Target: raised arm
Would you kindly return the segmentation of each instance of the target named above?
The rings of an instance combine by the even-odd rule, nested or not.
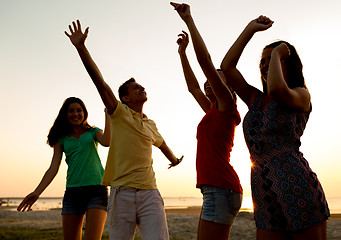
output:
[[[218,110],[223,111],[229,110],[229,109],[234,106],[234,100],[232,95],[227,85],[223,81],[220,77],[219,74],[214,66],[209,53],[203,40],[195,24],[190,12],[190,5],[185,4],[170,3],[175,9],[186,24],[189,30],[191,35],[194,48],[198,61],[207,79],[216,97],[218,105]]]
[[[188,35],[184,30],[183,33],[179,34],[179,39],[178,37],[177,43],[179,46],[178,51],[180,58],[185,78],[188,89],[188,90],[193,96],[205,113],[211,108],[211,102],[201,89],[196,77],[195,76],[191,67],[188,60],[186,53],[186,49],[188,45],[189,39]]]
[[[307,89],[301,87],[297,87],[293,89],[289,88],[285,79],[285,73],[283,72],[282,61],[286,64],[284,60],[290,56],[290,51],[288,47],[285,43],[281,43],[281,44],[273,49],[270,60],[267,78],[267,83],[268,93],[272,99],[283,104],[293,108],[299,109],[303,111],[308,111],[310,108],[310,94]]]
[[[179,159],[175,157],[175,156],[171,150],[168,146],[164,140],[162,144],[159,148],[166,157],[171,163],[169,164],[169,168],[176,166],[183,160],[183,156],[180,158]]]
[[[52,159],[50,166],[46,172],[45,173],[41,181],[35,190],[31,193],[27,195],[17,208],[17,211],[22,211],[22,212],[30,210],[32,206],[37,200],[42,193],[49,185],[57,174],[59,169],[62,157],[62,148],[61,146],[58,142],[54,147],[54,151]]]
[[[96,133],[96,138],[99,143],[103,146],[108,147],[110,144],[111,133],[110,130],[110,117],[107,111],[107,109],[104,110],[105,114],[105,126],[104,131],[100,130],[99,129]]]
[[[245,103],[249,106],[253,101],[257,94],[258,90],[252,86],[247,83],[242,75],[236,67],[242,53],[247,44],[251,39],[255,32],[266,30],[271,27],[273,23],[270,19],[264,16],[261,16],[256,19],[252,20],[246,27],[231,47],[224,58],[221,64],[221,68],[229,83]]]
[[[97,89],[101,97],[104,104],[108,110],[108,113],[111,114],[113,113],[117,105],[117,100],[111,89],[107,83],[105,82],[101,73],[91,56],[85,45],[85,41],[88,35],[89,27],[82,33],[81,25],[79,20],[77,20],[77,24],[74,22],[72,22],[72,26],[69,25],[70,34],[65,31],[66,36],[68,36],[71,42],[76,48],[83,63],[86,69]]]

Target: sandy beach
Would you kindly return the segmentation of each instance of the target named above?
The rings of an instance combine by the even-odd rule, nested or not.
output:
[[[48,229],[62,229],[60,209],[45,211],[33,211],[21,213],[9,208],[4,207],[0,207],[0,229],[8,228],[17,229],[35,229],[39,230]],[[196,232],[198,219],[200,212],[200,207],[189,207],[187,208],[178,208],[166,209],[167,218],[169,227],[170,239],[182,239],[186,240],[191,239],[196,239]],[[240,212],[231,230],[230,239],[240,239],[247,240],[255,239],[256,228],[253,219],[253,214],[248,212]],[[328,221],[328,240],[341,240],[341,214],[332,214],[331,218]],[[105,227],[104,232],[107,231]]]

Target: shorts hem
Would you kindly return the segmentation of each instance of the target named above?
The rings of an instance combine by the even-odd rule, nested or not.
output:
[[[209,219],[204,216],[199,217],[203,220],[216,223],[220,224],[227,225],[231,226],[233,223],[235,219],[235,218],[232,220],[228,222],[224,222],[218,221],[214,219]]]

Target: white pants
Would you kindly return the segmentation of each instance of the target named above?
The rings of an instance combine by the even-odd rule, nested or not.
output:
[[[111,240],[130,240],[134,239],[135,231],[137,225],[142,239],[151,240],[168,240],[169,236],[163,200],[158,190],[157,189],[149,190],[138,189],[127,187],[112,187],[111,190],[108,205],[108,226],[109,236]]]

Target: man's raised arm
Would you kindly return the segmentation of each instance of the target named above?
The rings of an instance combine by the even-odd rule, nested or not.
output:
[[[71,42],[76,48],[83,63],[87,71],[96,87],[109,114],[113,113],[117,105],[117,100],[111,89],[107,83],[105,82],[101,73],[91,56],[85,45],[85,41],[88,35],[89,27],[87,27],[83,33],[81,29],[81,25],[79,20],[77,20],[77,23],[73,22],[72,21],[72,25],[73,26],[69,25],[70,35],[66,30],[65,33],[69,38]]]

